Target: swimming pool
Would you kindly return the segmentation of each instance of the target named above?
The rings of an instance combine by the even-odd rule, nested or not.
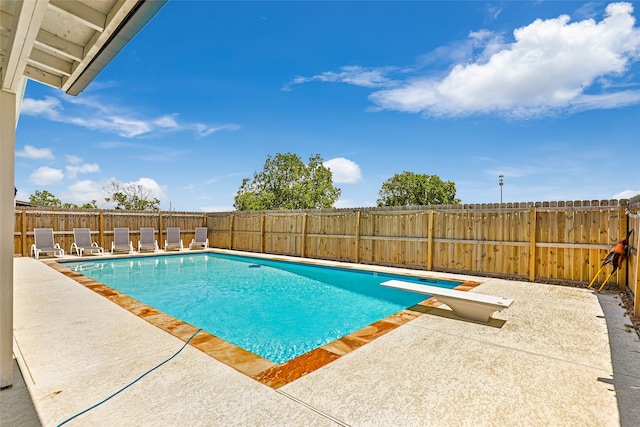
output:
[[[452,288],[462,283],[390,274],[223,254],[197,253],[147,257],[69,262],[65,266],[183,321],[258,355],[275,363],[283,363],[316,348],[333,341],[424,300],[426,296],[378,286],[385,280],[395,279]]]

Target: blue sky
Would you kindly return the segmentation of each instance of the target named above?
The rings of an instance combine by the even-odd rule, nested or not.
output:
[[[433,175],[456,183],[457,197],[464,203],[499,203],[498,175],[504,175],[503,202],[517,202],[627,198],[640,193],[640,29],[638,22],[640,3],[434,1],[352,2],[169,1],[153,20],[134,38],[81,95],[74,97],[35,82],[28,82],[16,135],[16,182],[19,200],[26,200],[36,190],[47,190],[65,202],[81,204],[94,199],[107,209],[102,189],[112,181],[142,184],[161,200],[161,208],[188,211],[233,211],[234,196],[242,181],[262,169],[268,155],[291,152],[306,160],[317,152],[332,171],[335,185],[343,191],[335,207],[374,207],[383,182],[402,171]]]

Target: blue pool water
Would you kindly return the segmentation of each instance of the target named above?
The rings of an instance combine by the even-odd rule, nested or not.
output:
[[[199,253],[193,254],[64,263],[69,267],[161,311],[276,363],[282,363],[355,331],[424,300],[427,296],[379,286],[381,282],[392,279],[421,283],[426,280],[413,277],[327,267],[222,254]],[[429,285],[453,288],[461,282],[428,280]]]

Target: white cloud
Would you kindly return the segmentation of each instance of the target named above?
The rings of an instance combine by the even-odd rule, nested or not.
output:
[[[369,99],[381,109],[385,109],[439,116],[461,116],[475,114],[493,113],[522,118],[549,115],[566,109],[572,111],[634,104],[640,102],[640,92],[636,91],[593,95],[585,93],[602,77],[623,75],[631,62],[640,60],[640,30],[636,26],[631,3],[612,3],[606,7],[605,18],[599,22],[589,19],[570,23],[567,15],[545,20],[537,19],[531,24],[514,31],[514,42],[507,46],[503,45],[484,60],[456,65],[444,78],[415,78],[404,83],[402,87],[383,90],[371,94]]]
[[[339,209],[342,208],[351,208],[360,207],[358,203],[355,201],[351,199],[339,199],[334,203],[334,207]]]
[[[231,124],[215,126],[209,126],[199,123],[194,123],[196,124],[187,125],[188,128],[193,129],[198,133],[199,137],[205,137],[211,134],[222,130],[235,131],[241,128],[238,124]]]
[[[178,123],[176,121],[176,116],[175,114],[173,115],[167,115],[154,120],[154,124],[162,128],[175,128],[179,127]]]
[[[377,206],[377,202],[365,201],[356,201],[352,199],[343,199],[341,198],[335,202],[334,206],[339,209],[344,208],[356,208],[373,207]]]
[[[63,98],[46,97],[42,100],[27,98],[22,102],[22,113],[36,116],[41,116],[53,121],[72,124],[90,129],[107,133],[112,133],[128,138],[151,135],[155,133],[191,131],[196,133],[199,138],[205,137],[211,134],[222,130],[231,131],[237,130],[241,127],[236,124],[209,125],[201,123],[179,121],[177,113],[166,114],[159,117],[149,118],[138,112],[104,103],[97,97],[80,96],[76,98]],[[63,103],[69,109],[63,109]]]
[[[168,201],[167,190],[167,186],[158,184],[153,178],[142,177],[135,181],[125,182],[120,181],[112,177],[100,184],[100,198],[104,200],[104,194],[103,189],[110,187],[112,182],[114,182],[122,186],[140,186],[149,191],[148,197],[155,198],[159,199],[161,203]],[[113,202],[107,204],[108,207],[115,206]]]
[[[80,156],[72,155],[65,155],[65,157],[68,163],[73,164],[77,164],[82,163],[82,158],[78,157]]]
[[[640,195],[640,190],[625,190],[621,192],[614,195],[610,197],[613,199],[630,199],[633,197]]]
[[[87,119],[79,117],[68,117],[65,121],[76,125],[94,130],[103,131],[117,134],[120,136],[130,138],[151,132],[152,126],[148,123],[142,120],[136,120],[128,118],[116,116],[111,116],[109,117],[96,117]]]
[[[337,72],[328,71],[311,77],[297,77],[283,88],[284,91],[289,90],[294,85],[315,81],[326,82],[337,82],[350,84],[358,86],[374,88],[387,86],[392,84],[392,80],[384,75],[396,69],[392,67],[374,68],[366,68],[358,66],[346,66],[341,68],[341,71]]]
[[[45,148],[39,149],[31,145],[25,145],[22,151],[16,151],[15,155],[18,157],[23,157],[33,159],[44,159],[53,160],[55,157],[52,152],[50,148]]]
[[[43,166],[34,171],[30,176],[29,180],[37,185],[49,185],[54,184],[62,180],[64,177],[62,170]]]
[[[16,196],[15,196],[17,200],[25,201],[29,200],[30,194],[27,192],[21,189],[18,189]]]
[[[100,168],[98,164],[84,164],[80,165],[66,166],[67,176],[70,178],[75,178],[79,174],[92,173],[99,172]]]
[[[203,212],[231,212],[237,210],[232,206],[204,206],[199,209]]]
[[[95,199],[100,207],[105,205],[103,189],[108,183],[89,180],[81,180],[71,185],[67,188],[66,192],[62,194],[62,199],[69,202],[81,205],[90,202]]]
[[[361,180],[361,170],[358,164],[345,158],[339,157],[341,158],[336,158],[323,162],[324,165],[331,170],[334,183],[355,183]]]
[[[640,91],[629,86],[624,77],[633,62],[640,60],[640,28],[636,27],[632,4],[627,2],[608,4],[603,19],[582,18],[587,11],[593,12],[593,8],[580,8],[576,14],[581,20],[572,22],[568,14],[552,19],[537,19],[530,24],[514,30],[510,41],[506,40],[506,36],[483,29],[470,32],[466,40],[454,42],[419,57],[416,67],[389,67],[369,68],[358,66],[343,67],[338,71],[328,71],[309,77],[297,77],[282,89],[289,90],[295,85],[312,82],[345,83],[357,86],[378,89],[368,96],[373,105],[369,111],[392,110],[429,116],[456,117],[487,114],[520,119],[535,118],[595,109],[609,109],[640,104]],[[447,65],[447,71],[440,70]]]
[[[151,192],[152,196],[157,198],[162,201],[167,199],[167,195],[166,193],[167,187],[159,184],[152,178],[143,177],[135,181],[130,184],[139,185],[147,189]]]
[[[56,98],[47,96],[42,100],[37,100],[29,98],[24,98],[21,105],[21,114],[36,116],[43,116],[52,119],[58,117],[63,108],[60,100]]]

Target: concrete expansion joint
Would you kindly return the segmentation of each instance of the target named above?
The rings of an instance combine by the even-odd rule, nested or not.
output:
[[[346,427],[351,427],[351,425],[339,420],[332,416],[324,412],[289,394],[281,390],[275,390],[276,392],[293,401],[324,417],[341,426]]]

